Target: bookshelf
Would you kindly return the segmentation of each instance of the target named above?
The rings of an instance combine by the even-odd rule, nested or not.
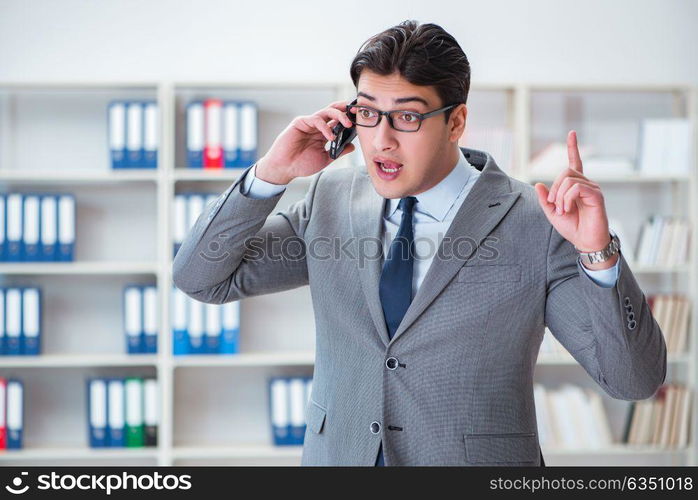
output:
[[[315,335],[311,297],[307,287],[240,301],[240,355],[171,355],[173,203],[175,194],[186,192],[221,193],[238,177],[241,168],[210,172],[185,169],[185,105],[191,98],[210,97],[255,100],[259,105],[259,155],[263,154],[294,116],[312,113],[331,102],[353,96],[351,83],[329,82],[137,82],[0,84],[0,185],[4,191],[74,193],[77,200],[77,234],[75,263],[0,263],[0,286],[40,286],[44,292],[42,356],[36,357],[0,357],[0,376],[21,378],[25,383],[25,449],[0,453],[1,465],[299,465],[301,456],[300,446],[275,447],[271,443],[266,382],[272,375],[312,376]],[[473,85],[469,98],[467,133],[462,145],[487,150],[509,175],[531,182],[552,182],[551,177],[532,175],[528,168],[532,155],[547,139],[565,139],[567,124],[549,120],[566,95],[657,94],[657,109],[698,122],[697,89],[682,86],[548,85],[503,83]],[[160,386],[158,447],[138,449],[90,449],[87,444],[85,381],[90,376],[157,376]],[[158,166],[154,170],[113,171],[109,168],[107,142],[107,103],[114,99],[156,99],[159,105],[160,139]],[[698,207],[688,193],[696,193],[697,158],[689,175],[611,176],[600,181],[612,216],[628,201],[622,196],[641,196],[646,206],[687,215],[694,235],[698,229]],[[126,283],[157,284],[160,326],[157,355],[126,355],[120,296]],[[692,437],[687,448],[672,450],[616,444],[599,450],[542,448],[547,464],[698,464],[696,440]],[[695,244],[690,264],[677,266],[630,265],[647,294],[680,290],[690,295],[693,312],[698,306]],[[595,383],[574,360],[541,355],[535,381],[553,385],[563,381],[593,388]],[[682,381],[695,391],[698,323],[691,320],[688,352],[669,356],[667,381]],[[621,435],[629,403],[605,397],[604,402],[616,436]],[[276,207],[280,210],[303,197],[308,186],[307,178],[293,180]],[[633,210],[627,219],[630,239],[636,238],[642,212]],[[358,149],[327,168],[331,168],[363,160]],[[538,108],[551,95],[540,132]],[[594,138],[577,122],[580,144]],[[697,428],[695,397],[692,405],[691,430]],[[619,104],[613,112],[628,119],[627,110]]]

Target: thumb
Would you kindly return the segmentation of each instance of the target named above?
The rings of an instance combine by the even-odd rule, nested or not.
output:
[[[547,199],[549,191],[545,184],[539,182],[534,185],[535,189],[538,196],[538,200],[541,207],[543,211],[548,218],[551,218],[555,211],[555,203],[548,202]]]

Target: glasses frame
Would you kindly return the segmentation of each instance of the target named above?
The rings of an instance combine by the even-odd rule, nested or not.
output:
[[[370,106],[354,104],[349,104],[347,107],[347,113],[353,108],[367,108],[378,113],[378,119],[375,125],[364,125],[356,123],[356,114],[351,110],[350,118],[355,125],[368,128],[374,128],[379,125],[384,115],[385,115],[392,129],[396,130],[396,131],[409,133],[418,132],[421,128],[422,123],[425,119],[439,114],[460,104],[454,104],[446,106],[436,110],[425,113],[421,113],[413,111],[396,109],[397,110],[382,111]],[[413,130],[404,130],[396,128],[390,115],[390,114],[396,112],[408,113],[419,117],[419,124],[417,129]]]

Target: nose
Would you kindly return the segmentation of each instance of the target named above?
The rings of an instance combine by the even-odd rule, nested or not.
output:
[[[390,125],[387,116],[383,116],[378,125],[370,130],[373,130],[373,145],[375,150],[384,151],[394,149],[398,145],[395,136],[395,130]]]

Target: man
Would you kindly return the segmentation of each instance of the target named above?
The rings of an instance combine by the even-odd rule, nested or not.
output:
[[[312,115],[296,117],[274,142],[269,151],[200,216],[174,260],[174,284],[186,294],[205,303],[219,303],[310,285],[316,319],[316,357],[302,461],[306,465],[542,465],[531,380],[545,325],[603,389],[615,399],[636,400],[651,397],[666,375],[666,344],[642,292],[610,232],[600,186],[584,176],[574,131],[568,135],[569,166],[549,188],[539,183],[534,187],[506,176],[487,152],[457,146],[466,124],[470,69],[466,56],[454,38],[437,25],[405,22],[369,39],[350,66],[359,101],[351,108],[339,101]],[[356,125],[365,166],[325,169],[332,161],[324,147],[338,121],[347,127]],[[312,174],[312,182],[304,200],[270,216],[288,181]]]

